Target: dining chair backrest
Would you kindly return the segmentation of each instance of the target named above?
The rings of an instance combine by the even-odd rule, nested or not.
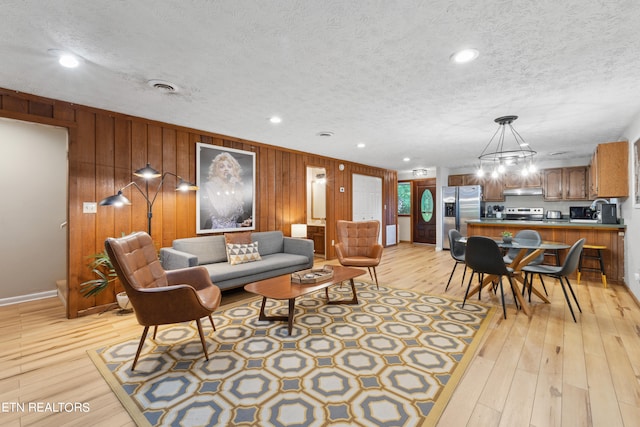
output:
[[[465,255],[465,264],[475,272],[497,275],[506,275],[510,274],[504,262],[501,251],[496,242],[491,238],[479,236],[470,236],[467,240]]]
[[[573,273],[577,268],[579,263],[580,257],[586,238],[582,238],[575,242],[569,251],[566,258],[564,263],[561,268],[557,274],[565,277]]]
[[[523,239],[534,241],[539,245],[542,241],[541,235],[537,231],[533,230],[526,229],[520,231],[515,234],[514,240]],[[512,248],[507,251],[507,257],[512,260],[518,256],[520,249],[516,248]],[[534,260],[529,264],[541,264],[544,259],[544,251]],[[533,249],[527,251],[527,254],[532,253]]]
[[[458,241],[462,238],[462,234],[458,230],[454,229],[450,229],[448,233],[450,252],[452,257],[456,260],[464,260],[465,252],[465,245]]]

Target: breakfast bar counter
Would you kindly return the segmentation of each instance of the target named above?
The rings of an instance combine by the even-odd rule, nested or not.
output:
[[[581,223],[558,220],[530,221],[487,219],[467,221],[468,229],[468,236],[478,235],[499,238],[503,231],[510,231],[515,235],[519,230],[530,229],[538,231],[544,241],[559,242],[571,245],[582,237],[586,237],[586,244],[593,245],[602,245],[607,247],[603,254],[606,275],[609,283],[618,284],[624,284],[624,240],[626,225],[619,224]],[[600,277],[598,272],[584,271],[582,278],[599,282]],[[566,252],[561,250],[559,261],[563,262]],[[553,264],[555,260],[551,257],[544,262]],[[585,264],[593,265],[590,260],[586,260]]]

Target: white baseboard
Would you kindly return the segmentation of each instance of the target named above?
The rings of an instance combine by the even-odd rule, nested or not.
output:
[[[52,290],[50,291],[42,292],[25,295],[0,299],[0,306],[4,306],[9,305],[30,301],[48,298],[55,297],[57,296],[57,290]]]

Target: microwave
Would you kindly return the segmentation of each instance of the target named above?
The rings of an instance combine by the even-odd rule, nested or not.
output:
[[[569,207],[570,213],[570,219],[593,219],[595,211],[589,208],[591,207],[574,206]]]

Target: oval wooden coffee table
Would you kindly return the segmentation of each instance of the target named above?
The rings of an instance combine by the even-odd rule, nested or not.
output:
[[[245,291],[263,296],[260,313],[259,320],[276,321],[288,321],[288,332],[291,336],[295,307],[295,298],[308,294],[324,288],[328,304],[358,304],[354,281],[354,278],[366,273],[367,271],[355,268],[339,266],[333,266],[334,275],[329,279],[319,282],[311,284],[292,283],[290,274],[285,275],[250,283],[244,286]],[[349,300],[329,300],[328,287],[335,284],[341,283],[348,280],[350,281],[353,297]],[[267,298],[282,300],[288,300],[288,316],[269,316],[265,315],[265,306]]]

